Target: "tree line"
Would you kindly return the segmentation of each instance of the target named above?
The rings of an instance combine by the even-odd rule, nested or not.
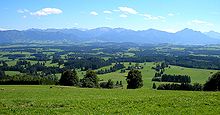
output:
[[[155,75],[152,79],[152,81],[163,82],[170,82],[185,83],[191,83],[191,77],[187,75],[172,75],[166,74],[160,75],[159,73],[155,73]]]
[[[97,74],[104,74],[114,72],[121,69],[125,68],[124,64],[120,63],[116,63],[113,67],[111,67],[108,69],[101,69],[97,71]]]
[[[209,78],[206,82],[205,84],[193,83],[195,84],[185,83],[175,83],[161,84],[157,87],[155,83],[154,82],[152,87],[153,89],[162,90],[182,90],[197,91],[220,91],[220,72],[218,72],[214,74],[210,77]]]

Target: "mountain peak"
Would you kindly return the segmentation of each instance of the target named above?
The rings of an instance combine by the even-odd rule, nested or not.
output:
[[[113,29],[109,27],[101,27],[99,28],[92,29],[92,30],[105,31],[109,31]]]
[[[190,32],[188,31],[193,31],[195,30],[188,28],[186,28],[182,30],[179,32],[183,31],[182,32],[186,31]]]
[[[211,31],[203,33],[210,37],[220,39],[220,33],[214,31]]]

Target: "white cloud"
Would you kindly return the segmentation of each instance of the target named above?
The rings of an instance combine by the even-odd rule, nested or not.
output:
[[[40,10],[35,12],[30,13],[31,15],[38,16],[46,16],[52,14],[61,14],[62,12],[62,10],[61,9],[53,8],[44,8]]]
[[[199,20],[195,19],[197,20],[193,20],[187,23],[188,25],[192,25],[203,26],[214,26],[214,24],[212,24],[212,23],[200,20]]]
[[[155,16],[148,14],[140,14],[145,17],[143,18],[146,20],[164,20],[166,18],[162,16]]]
[[[97,12],[93,11],[89,13],[91,14],[90,15],[98,16],[97,15],[99,14]]]
[[[113,12],[109,11],[103,11],[103,13],[107,14],[111,14]]]
[[[0,27],[0,31],[4,31],[9,29],[1,28]]]
[[[124,14],[120,14],[122,15],[119,15],[119,17],[123,18],[127,18],[128,16]]]
[[[24,14],[23,18],[27,18],[26,14],[25,16]]]
[[[20,13],[26,13],[31,12],[29,10],[25,9],[18,9],[17,12]]]
[[[124,13],[129,14],[138,14],[138,12],[134,9],[127,7],[118,7],[119,10]]]
[[[175,14],[171,13],[169,13],[168,16],[175,16]]]

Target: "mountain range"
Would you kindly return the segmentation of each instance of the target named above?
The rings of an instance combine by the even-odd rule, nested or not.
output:
[[[63,43],[86,42],[119,42],[146,43],[155,44],[168,43],[172,44],[193,45],[216,44],[220,44],[220,33],[219,33],[212,31],[204,33],[190,29],[187,28],[182,30],[175,33],[171,33],[154,29],[152,29],[137,31],[121,28],[116,28],[100,27],[102,28],[90,29],[76,29],[78,28],[70,29],[30,29],[21,31],[17,30],[8,30],[0,31],[0,43]]]

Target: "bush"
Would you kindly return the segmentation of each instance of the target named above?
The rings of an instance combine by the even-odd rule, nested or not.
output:
[[[114,87],[114,82],[110,79],[109,78],[108,82],[104,82],[100,83],[100,87],[103,88],[113,89]]]

